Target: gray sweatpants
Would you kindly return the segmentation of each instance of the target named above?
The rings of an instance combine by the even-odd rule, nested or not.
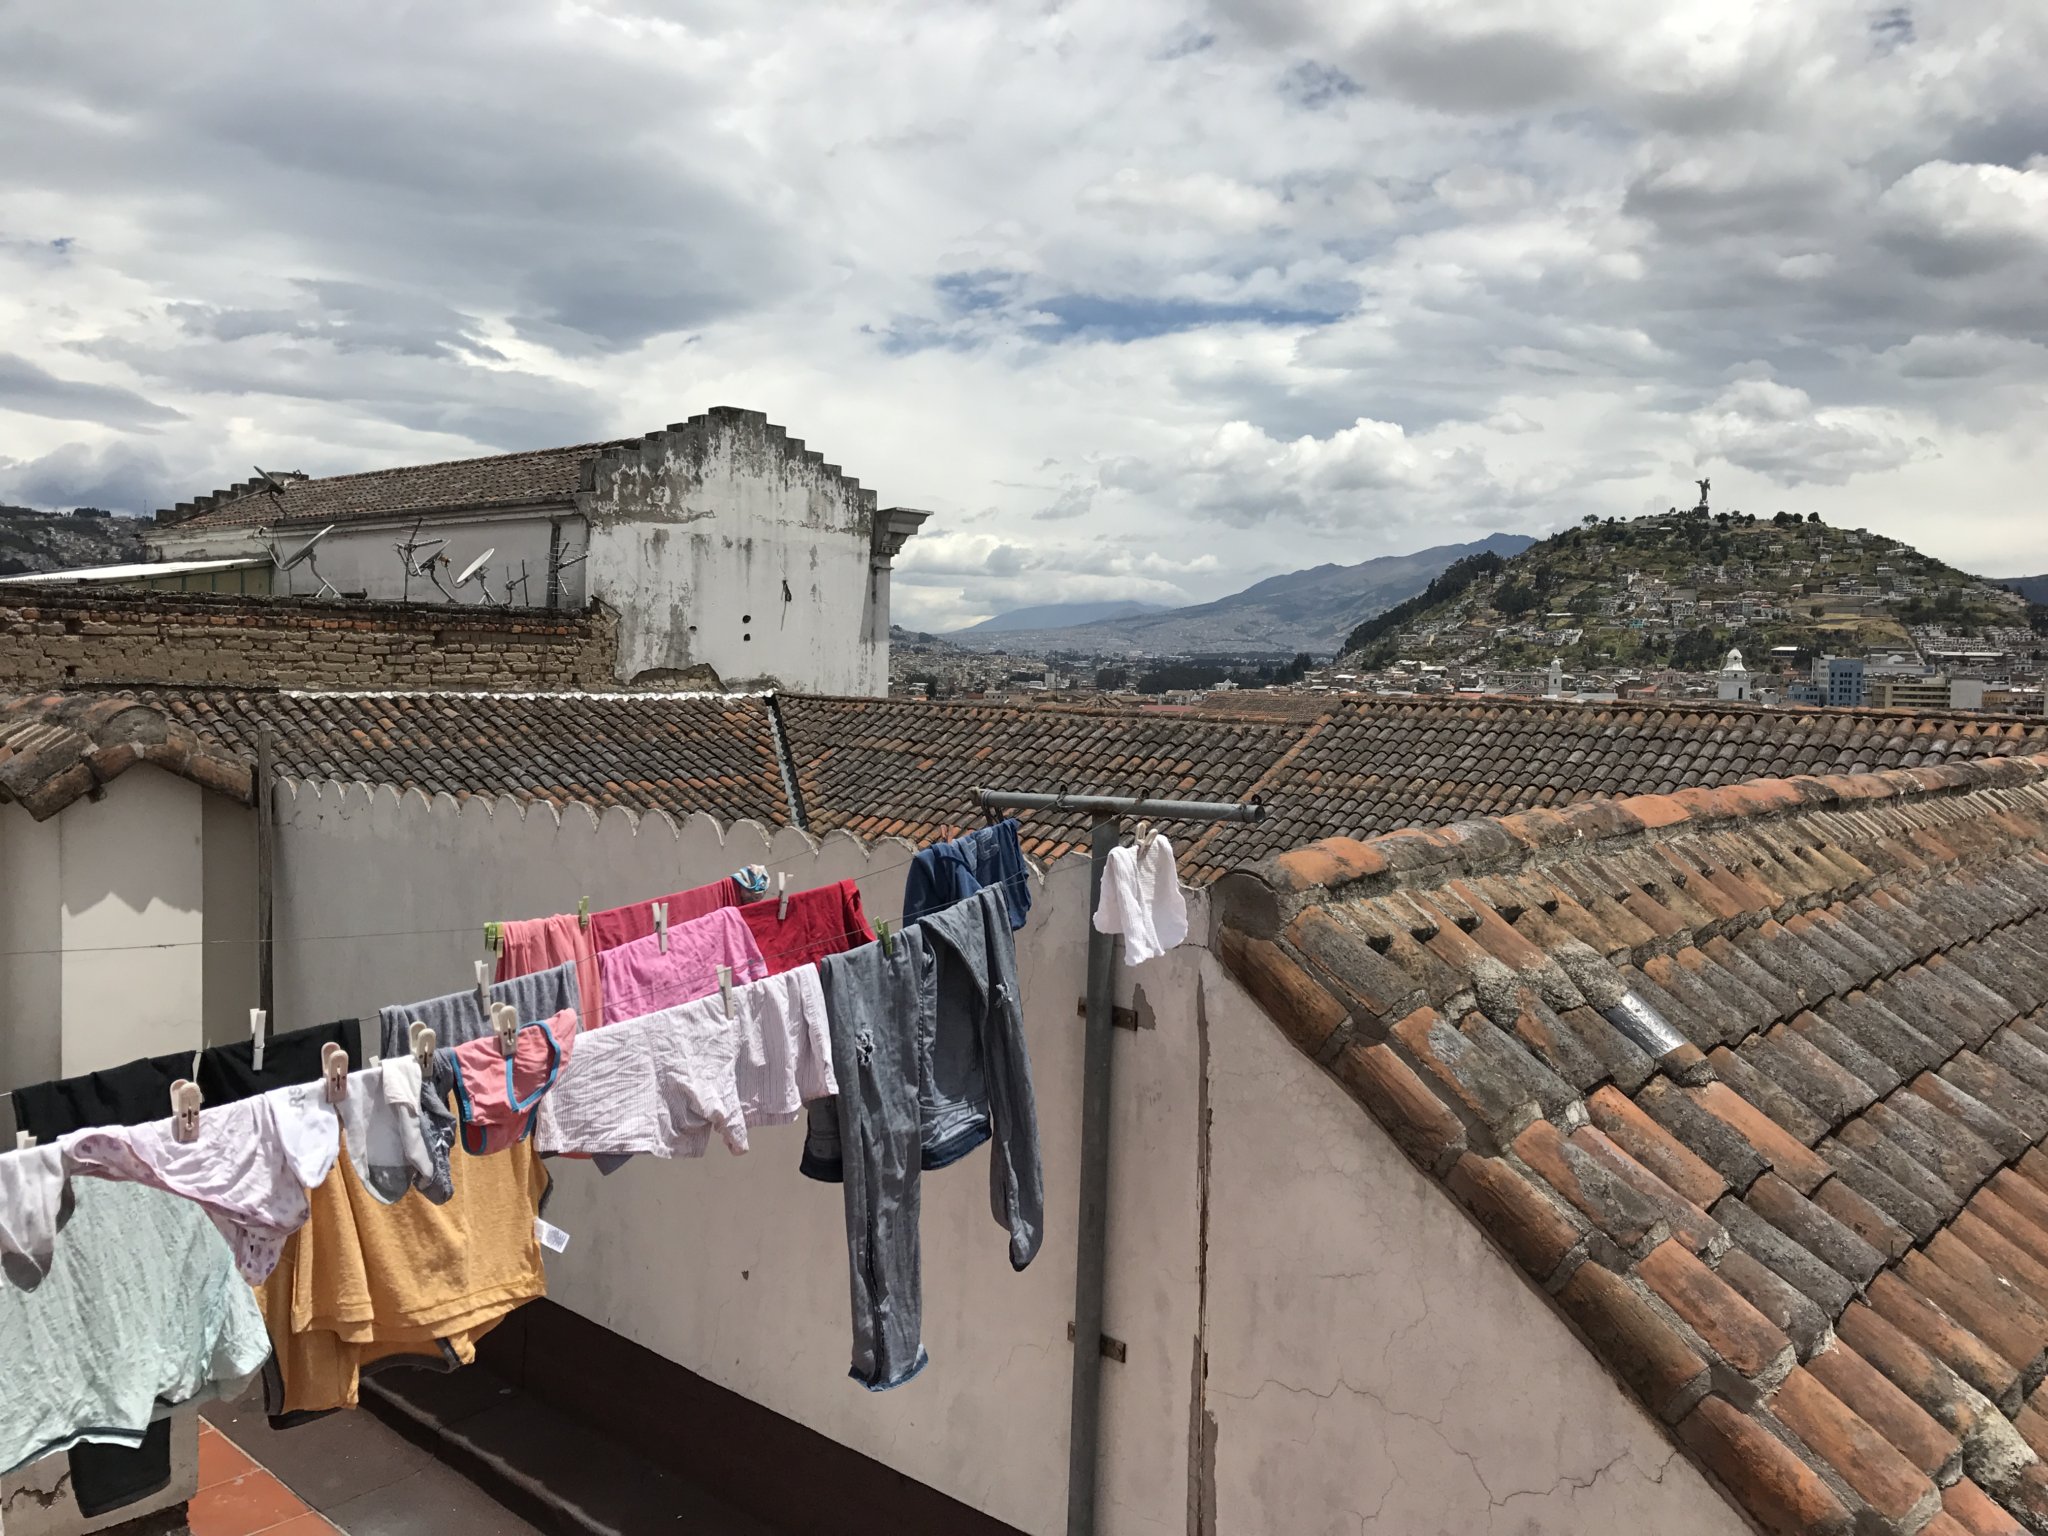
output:
[[[918,1095],[920,1040],[929,1040],[935,990],[929,983],[933,959],[915,927],[896,935],[893,959],[878,942],[819,959],[837,1081],[837,1125],[849,1253],[853,1348],[850,1376],[876,1391],[908,1382],[928,1362],[921,1338],[920,1182],[922,1129]]]

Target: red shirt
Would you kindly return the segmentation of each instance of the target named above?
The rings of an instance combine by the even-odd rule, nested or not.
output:
[[[876,935],[867,920],[857,884],[849,878],[838,883],[789,894],[787,917],[780,917],[780,898],[773,894],[741,905],[738,910],[749,926],[762,953],[769,975],[777,974],[875,940]]]
[[[698,888],[592,914],[589,926],[590,947],[595,953],[613,949],[655,933],[652,910],[656,900],[668,903],[668,923],[673,927],[723,908],[739,904],[738,885],[729,877]]]

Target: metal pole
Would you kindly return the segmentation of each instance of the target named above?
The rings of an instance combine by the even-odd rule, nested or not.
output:
[[[1107,1254],[1107,1223],[1112,1122],[1113,1000],[1116,939],[1093,928],[1108,855],[1120,840],[1120,817],[1132,815],[1165,820],[1258,822],[1264,818],[1263,805],[1125,797],[1006,792],[977,789],[976,802],[988,813],[1003,809],[1085,811],[1092,814],[1088,968],[1085,1016],[1081,1159],[1079,1177],[1067,1536],[1094,1536],[1100,1444],[1102,1341]]]
[[[259,1006],[265,1014],[265,1038],[271,1033],[274,1016],[273,890],[274,835],[273,828],[274,731],[268,723],[259,726],[255,778],[253,787],[257,820],[256,833]]]
[[[1114,1060],[1112,1014],[1116,938],[1095,929],[1091,918],[1098,905],[1108,854],[1119,840],[1120,824],[1113,813],[1098,812],[1092,825],[1089,934],[1075,1292],[1067,1530],[1070,1536],[1092,1536],[1095,1526],[1100,1415],[1101,1348],[1106,1270],[1106,1233],[1111,1129],[1111,1091]]]

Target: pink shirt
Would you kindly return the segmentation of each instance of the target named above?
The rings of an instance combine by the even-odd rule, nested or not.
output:
[[[769,971],[752,932],[737,910],[727,906],[680,925],[670,924],[666,952],[654,934],[599,953],[608,1023],[638,1018],[718,992],[718,966],[731,966],[735,986],[763,978]]]
[[[502,948],[493,980],[504,981],[536,973],[574,960],[577,965],[580,1016],[593,1027],[604,1020],[602,983],[593,940],[596,918],[588,931],[574,914],[507,922],[500,924]]]

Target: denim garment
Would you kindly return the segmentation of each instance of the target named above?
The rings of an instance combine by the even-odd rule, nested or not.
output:
[[[951,841],[941,842],[920,851],[912,860],[906,880],[902,919],[908,925],[986,888],[1000,886],[1005,896],[1012,930],[1024,926],[1031,903],[1029,873],[1019,842],[1019,825],[1015,818],[1008,818]]]

